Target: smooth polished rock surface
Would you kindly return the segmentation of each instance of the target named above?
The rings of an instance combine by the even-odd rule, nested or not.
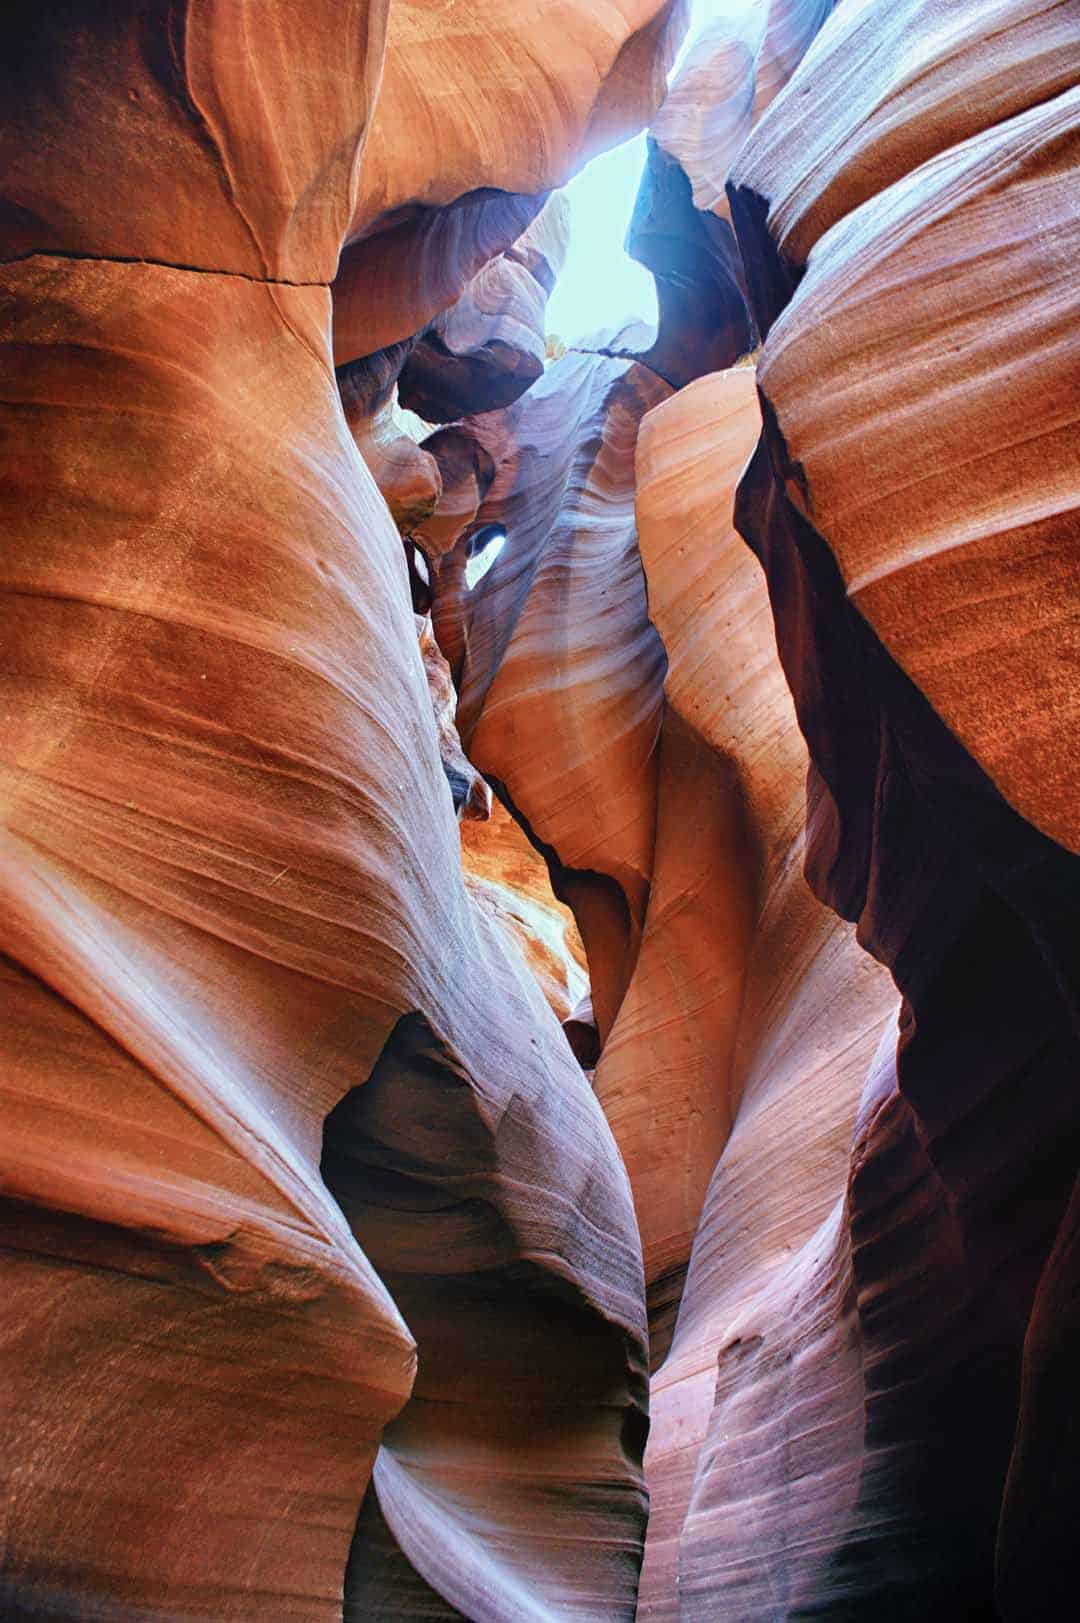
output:
[[[331,363],[331,278],[386,165],[363,148],[383,73],[385,7],[189,4],[9,8],[4,18],[3,456],[2,675],[4,1282],[14,1309],[3,1355],[5,1616],[221,1617],[387,1615],[410,1585],[469,1616],[516,1617],[527,1591],[596,1619],[632,1615],[645,1518],[641,1465],[647,1401],[640,1246],[624,1167],[590,1087],[527,962],[465,883],[456,813],[487,793],[454,740],[444,666],[423,656],[401,540],[367,455],[405,530],[432,511],[442,477],[429,451],[409,458],[432,482],[419,494],[399,477],[398,440],[377,420],[397,373],[384,359],[343,398]],[[579,46],[538,70],[549,103],[575,108],[538,183],[649,117],[672,32],[671,8],[645,5],[582,16]],[[428,186],[448,201],[521,178],[485,148]],[[397,7],[394,26],[444,29],[429,7]],[[532,151],[545,133],[535,105],[515,128]],[[386,350],[380,339],[344,353],[346,363]],[[467,282],[447,273],[448,304]],[[455,809],[455,774],[472,785]]]
[[[1074,0],[734,0],[666,81],[689,11],[683,0],[11,0],[0,16],[0,1278],[0,1615],[14,1623],[366,1620],[1035,1623],[1071,1616],[1078,1505],[1080,896],[1077,226],[1080,16]],[[544,309],[567,248],[567,180],[583,162],[648,127],[649,155],[627,244],[657,281],[656,330],[620,311],[554,359]]]

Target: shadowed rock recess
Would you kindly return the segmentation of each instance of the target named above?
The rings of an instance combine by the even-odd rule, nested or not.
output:
[[[714,5],[674,71],[690,8],[681,0],[10,0],[0,11],[0,1409],[0,1619],[137,1623],[628,1622],[1035,1623],[1075,1615],[1080,1471],[1080,0],[736,0]],[[567,182],[588,160],[646,129],[648,154],[626,247],[655,276],[659,316],[548,345],[545,306],[567,256]]]

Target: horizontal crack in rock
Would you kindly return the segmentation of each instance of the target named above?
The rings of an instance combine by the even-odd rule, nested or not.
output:
[[[140,256],[106,255],[79,253],[69,250],[53,248],[32,250],[0,261],[0,266],[19,264],[35,258],[55,258],[74,261],[143,265],[170,269],[199,275],[228,277],[245,280],[260,285],[305,288],[330,286],[326,281],[297,281],[286,278],[259,277],[251,274],[222,268],[198,266]]]

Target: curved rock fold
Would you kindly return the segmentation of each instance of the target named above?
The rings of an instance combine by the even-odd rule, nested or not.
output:
[[[1078,248],[1080,17],[1074,0],[740,0],[717,10],[671,74],[689,8],[680,0],[304,0],[11,0],[0,23],[0,1256],[7,1312],[0,1342],[0,1613],[15,1620],[577,1620],[1057,1620],[1069,1615],[1080,1476],[1076,1422],[1080,1018]],[[568,180],[586,160],[647,127],[649,152],[626,245],[657,282],[656,330],[615,308],[602,332],[548,342],[545,304],[568,255]]]

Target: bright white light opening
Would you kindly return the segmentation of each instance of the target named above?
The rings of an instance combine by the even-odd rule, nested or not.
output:
[[[547,306],[547,332],[570,346],[599,330],[617,328],[632,318],[654,325],[659,317],[653,276],[626,253],[623,245],[647,157],[645,132],[592,160],[566,185],[565,194],[570,206],[570,235],[566,260]],[[673,82],[692,45],[704,27],[725,16],[737,15],[749,5],[763,4],[765,0],[692,0],[688,31],[670,75]]]
[[[470,541],[465,573],[467,589],[472,590],[490,569],[504,548],[507,539],[506,532],[497,526],[492,525],[483,527]]]
[[[652,275],[624,252],[623,241],[630,221],[646,157],[646,139],[644,133],[591,161],[565,188],[570,208],[570,234],[566,260],[547,306],[547,331],[571,345],[598,330],[618,327],[631,318],[653,323],[657,317],[657,303]]]

